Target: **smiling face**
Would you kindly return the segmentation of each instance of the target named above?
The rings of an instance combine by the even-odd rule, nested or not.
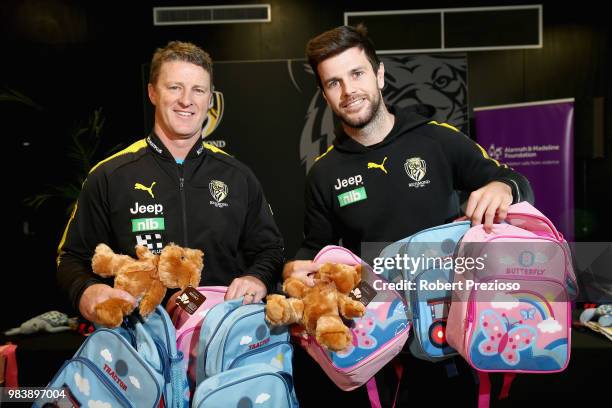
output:
[[[384,85],[384,67],[381,62],[377,73],[375,73],[371,64],[363,50],[358,47],[352,47],[341,53],[320,62],[317,69],[321,82],[324,96],[330,107],[346,126],[359,129],[368,125],[379,111],[382,99],[381,90]]]
[[[206,117],[211,96],[211,81],[210,74],[203,68],[192,63],[178,60],[179,61],[167,61],[162,63],[156,83],[148,85],[149,98],[155,107],[155,131],[160,137],[172,140],[189,139],[200,135],[202,125]]]

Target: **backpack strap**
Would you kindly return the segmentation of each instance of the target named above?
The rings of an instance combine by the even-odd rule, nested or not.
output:
[[[506,399],[509,395],[510,389],[514,380],[516,377],[516,373],[504,373],[503,379],[503,383],[502,388],[498,397],[499,400]]]
[[[478,408],[488,408],[490,404],[490,398],[491,386],[489,376],[487,372],[477,371],[478,378],[479,382],[478,403]]]
[[[370,402],[371,408],[380,408],[382,407],[376,383],[375,376],[373,376],[367,381],[366,386],[368,395]],[[392,408],[395,408],[396,404],[398,400],[399,391],[403,374],[404,368],[402,364],[396,356],[392,361],[393,367],[397,377],[397,384],[393,402]]]
[[[374,376],[367,381],[366,386],[367,391],[369,400],[370,400],[370,404],[372,408],[381,408],[381,404],[379,394],[377,389],[376,380]]]
[[[455,360],[455,357],[452,357],[444,362],[444,365],[446,372],[448,378],[453,378],[457,376],[458,376],[458,371]]]

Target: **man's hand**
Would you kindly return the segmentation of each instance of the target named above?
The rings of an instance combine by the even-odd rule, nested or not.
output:
[[[135,306],[136,304],[136,299],[130,294],[124,290],[113,288],[105,284],[95,284],[86,288],[82,294],[79,303],[79,311],[84,318],[94,323],[102,323],[97,320],[97,316],[95,308],[97,305],[111,298],[119,298],[131,303]]]
[[[473,226],[484,223],[484,228],[487,233],[491,232],[493,221],[500,222],[506,218],[508,209],[513,200],[511,187],[506,184],[498,181],[493,181],[481,188],[472,192],[468,200],[465,214],[471,221]]]
[[[244,276],[239,278],[235,278],[229,286],[225,296],[226,301],[238,298],[244,296],[243,304],[247,304],[260,302],[267,294],[267,290],[265,284],[257,278],[253,276]]]
[[[308,286],[312,287],[315,283],[313,277],[314,273],[318,271],[321,265],[310,260],[296,260],[286,264],[283,271],[283,279],[285,280],[290,277],[298,279]]]

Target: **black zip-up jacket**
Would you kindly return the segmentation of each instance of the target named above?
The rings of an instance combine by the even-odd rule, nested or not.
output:
[[[395,116],[394,127],[381,143],[366,147],[347,136],[339,127],[335,140],[326,153],[319,157],[307,176],[305,198],[304,239],[295,259],[311,259],[324,245],[340,243],[359,255],[361,242],[393,242],[426,228],[446,223],[459,216],[455,190],[470,192],[482,187],[492,181],[502,181],[512,188],[513,202],[526,201],[533,203],[533,194],[527,178],[490,158],[480,146],[451,126],[435,122],[418,115],[411,109],[389,109]]]
[[[85,182],[76,207],[68,223],[59,247],[57,278],[61,289],[67,294],[76,310],[82,293],[87,286],[101,282],[113,285],[111,280],[104,280],[91,271],[91,259],[97,243],[106,243],[117,253],[135,256],[135,244],[147,245],[153,252],[159,253],[166,244],[173,242],[181,246],[200,249],[204,252],[204,266],[200,285],[229,285],[234,278],[246,275],[256,276],[270,290],[281,275],[283,242],[259,182],[248,167],[211,145],[201,142],[196,143],[180,166],[153,132],[148,138],[139,141],[95,166]]]

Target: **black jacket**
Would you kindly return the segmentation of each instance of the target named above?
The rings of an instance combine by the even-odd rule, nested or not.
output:
[[[452,126],[431,121],[408,109],[398,110],[391,108],[395,121],[393,128],[383,141],[373,146],[366,147],[350,138],[339,128],[337,136],[329,150],[317,159],[307,177],[305,199],[305,237],[295,259],[311,259],[325,245],[336,244],[341,240],[341,244],[359,255],[361,242],[393,242],[426,228],[445,223],[459,216],[455,190],[471,192],[494,180],[504,182],[512,188],[514,202],[525,201],[533,202],[533,193],[527,179],[518,173],[490,158],[482,148]]]
[[[172,242],[182,246],[200,249],[205,253],[201,285],[229,285],[234,278],[246,275],[255,276],[265,283],[269,290],[279,278],[283,259],[283,242],[259,183],[251,170],[237,160],[211,145],[197,142],[181,165],[177,164],[156,135],[152,134],[147,138],[139,141],[95,166],[85,182],[76,207],[68,223],[59,247],[57,278],[61,289],[66,292],[77,310],[81,294],[88,285],[101,282],[109,283],[91,272],[91,258],[97,243],[107,243],[115,252],[135,256],[135,244],[145,244],[154,252],[159,253],[165,244]]]

